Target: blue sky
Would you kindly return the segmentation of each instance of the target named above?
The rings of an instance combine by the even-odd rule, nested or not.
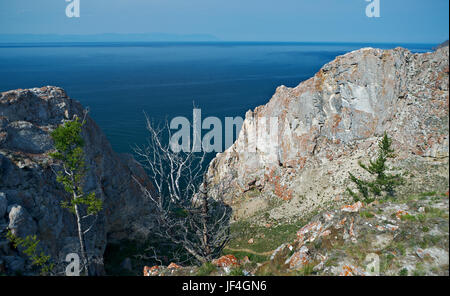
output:
[[[381,18],[368,18],[365,13],[366,6],[370,3],[365,0],[81,0],[81,18],[67,18],[65,14],[66,0],[0,0],[0,34],[66,34],[141,33],[198,34],[211,34],[224,41],[310,41],[375,42],[438,43],[449,38],[449,0],[380,0]]]

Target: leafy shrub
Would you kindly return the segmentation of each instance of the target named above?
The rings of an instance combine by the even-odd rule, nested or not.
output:
[[[50,256],[41,251],[40,253],[38,250],[38,245],[40,241],[37,239],[36,235],[31,235],[24,237],[26,238],[21,238],[15,235],[9,230],[6,236],[8,240],[12,243],[15,248],[20,248],[18,247],[24,248],[23,253],[27,255],[30,259],[33,265],[39,267],[42,275],[48,275],[52,274],[54,268],[54,264],[50,262]]]

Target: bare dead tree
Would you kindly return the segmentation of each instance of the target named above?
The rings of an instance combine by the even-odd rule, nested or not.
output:
[[[146,115],[147,129],[150,135],[147,145],[143,147],[136,147],[134,150],[138,158],[147,171],[154,184],[154,190],[150,190],[141,184],[138,179],[134,180],[139,184],[144,196],[150,200],[156,211],[156,227],[151,231],[164,240],[184,249],[190,257],[201,263],[208,262],[220,254],[229,239],[229,222],[231,214],[231,209],[223,203],[208,196],[208,184],[205,177],[205,153],[183,152],[174,152],[170,140],[172,136],[168,123],[161,127],[155,128]],[[170,141],[164,142],[163,137],[167,137]]]

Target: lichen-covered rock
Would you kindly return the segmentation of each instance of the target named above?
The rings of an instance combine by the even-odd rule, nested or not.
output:
[[[167,266],[160,266],[158,265],[150,267],[148,266],[144,266],[143,271],[143,276],[191,276],[196,275],[197,272],[199,268],[198,266],[181,266],[176,264],[172,262]]]
[[[271,255],[269,260],[252,272],[257,275],[263,274],[269,265],[272,274],[285,275],[305,274],[303,270],[308,270],[308,275],[358,276],[371,275],[448,275],[449,253],[449,229],[448,225],[449,217],[449,201],[447,195],[431,192],[426,194],[418,194],[404,198],[393,199],[368,205],[359,211],[344,211],[339,207],[313,216],[308,223],[297,232],[297,237],[294,241],[281,244]],[[398,218],[399,207],[410,214]]]
[[[147,267],[149,266],[144,266],[143,275],[146,276],[155,276],[159,275],[159,270],[160,272],[161,267],[156,265],[157,266]]]
[[[0,94],[0,226],[10,228],[19,235],[36,234],[44,251],[56,260],[64,260],[67,253],[76,252],[78,247],[75,221],[73,215],[65,209],[61,208],[60,202],[68,196],[60,184],[56,182],[52,167],[59,165],[48,156],[54,147],[49,133],[65,121],[71,119],[75,116],[83,117],[83,108],[80,103],[69,98],[60,87],[49,87],[9,91]],[[88,169],[85,185],[85,191],[93,191],[104,201],[104,206],[93,229],[89,232],[86,240],[88,252],[101,260],[107,243],[111,241],[144,237],[151,231],[152,223],[151,209],[147,201],[142,196],[133,176],[151,189],[151,183],[142,167],[129,155],[119,155],[113,151],[106,137],[94,121],[88,116],[82,135],[85,141],[86,162]],[[15,251],[10,249],[5,252],[0,249],[0,257],[12,255]],[[10,209],[9,214],[4,211],[5,201]],[[103,268],[101,263],[97,269],[97,273],[102,273]],[[4,235],[5,229],[0,229],[0,235]],[[15,270],[22,264],[13,264]],[[2,225],[2,217],[6,223]],[[24,264],[27,269],[29,264]]]
[[[219,267],[228,267],[238,266],[239,264],[239,260],[233,255],[225,255],[217,259],[214,259],[211,263]]]
[[[267,104],[248,111],[237,141],[223,153],[219,153],[209,166],[208,175],[212,195],[222,199],[234,207],[236,219],[247,217],[249,212],[266,211],[275,219],[306,215],[329,203],[344,203],[349,170],[358,175],[365,173],[358,167],[358,161],[368,159],[376,153],[378,139],[386,131],[393,140],[393,146],[397,154],[398,166],[416,169],[421,174],[427,174],[426,167],[441,164],[448,170],[449,133],[448,123],[449,83],[449,49],[447,45],[431,53],[415,54],[403,48],[388,50],[365,48],[348,53],[327,64],[313,77],[292,88],[280,86]],[[268,123],[272,117],[278,120],[277,134],[271,139]],[[283,202],[276,208],[271,208],[270,203],[256,202],[255,196],[259,196],[261,200],[276,199]],[[443,188],[448,188],[448,178],[442,175],[440,180],[428,179]],[[422,189],[429,185],[415,182]]]

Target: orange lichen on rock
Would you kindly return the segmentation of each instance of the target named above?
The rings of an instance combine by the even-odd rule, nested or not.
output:
[[[172,263],[169,264],[168,269],[178,269],[182,268],[182,267],[172,262]]]
[[[292,269],[296,269],[308,264],[309,264],[310,260],[308,254],[307,255],[308,250],[306,247],[302,247],[299,251],[296,252],[289,258],[288,263],[290,268]]]
[[[288,201],[292,199],[293,195],[293,191],[290,189],[288,189],[288,185],[282,185],[281,182],[281,178],[279,175],[275,175],[275,169],[271,169],[269,173],[265,175],[265,180],[270,184],[274,185],[274,194],[285,201]]]
[[[212,261],[212,264],[217,266],[220,267],[226,267],[237,266],[239,265],[239,261],[238,260],[235,256],[231,255],[225,255],[221,257]]]
[[[408,215],[409,215],[409,213],[405,211],[401,210],[398,210],[396,213],[396,215],[397,219],[401,219],[403,216]]]
[[[333,133],[337,133],[338,131],[338,127],[341,121],[342,121],[342,117],[338,114],[334,114],[332,118],[332,125],[331,129]]]
[[[354,237],[355,236],[354,227],[354,218],[353,216],[351,222],[350,226],[349,231],[350,236]]]
[[[364,273],[363,273],[355,267],[351,265],[344,265],[342,268],[342,273],[341,271],[340,276],[351,276],[364,275]]]
[[[340,275],[343,276],[353,276],[353,269],[352,267],[348,265],[344,265],[342,268],[343,270]]]
[[[386,229],[382,226],[378,225],[375,226],[377,230],[378,229],[379,231],[383,231]]]
[[[359,201],[352,205],[344,205],[341,209],[341,211],[346,212],[359,212],[359,211],[363,206],[362,202]]]
[[[322,224],[319,220],[318,222],[312,222],[308,224],[303,227],[297,232],[297,236],[296,241],[301,243],[302,244],[306,242],[311,242],[315,240],[320,234],[323,230],[323,228]],[[309,239],[305,239],[306,234],[310,233]]]
[[[386,226],[389,230],[394,231],[396,231],[399,227],[395,225],[389,224],[386,225]]]
[[[323,216],[326,221],[328,221],[333,220],[331,219],[335,216],[333,214],[329,213],[324,213]]]
[[[159,266],[147,267],[149,266],[144,266],[144,268],[143,275],[146,276],[154,276],[158,275],[158,273],[160,268]]]

